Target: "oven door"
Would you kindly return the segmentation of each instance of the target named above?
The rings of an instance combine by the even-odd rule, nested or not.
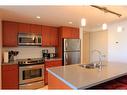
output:
[[[44,80],[44,64],[40,64],[42,65],[37,65],[23,66],[19,67],[19,84],[22,84],[29,83],[37,81]]]

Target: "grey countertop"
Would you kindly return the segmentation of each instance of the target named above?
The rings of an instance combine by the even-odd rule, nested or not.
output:
[[[106,63],[106,65],[102,67],[102,69],[97,68],[93,69],[82,68],[82,67],[78,65],[80,64],[72,65],[62,66],[58,67],[54,67],[47,69],[49,73],[50,73],[62,81],[73,89],[86,89],[93,86],[100,84],[105,82],[122,76],[127,74],[127,64],[123,63]]]
[[[58,60],[62,60],[62,58],[51,58],[49,59],[45,59],[45,61],[53,61]]]
[[[19,59],[6,63],[5,64],[4,61],[2,65],[9,65],[18,64],[18,60],[27,60],[25,59]],[[45,61],[53,61],[58,60],[62,60],[62,58],[52,58],[50,59],[45,59]],[[39,57],[38,59],[40,59]],[[37,58],[36,57],[36,59],[37,59]]]

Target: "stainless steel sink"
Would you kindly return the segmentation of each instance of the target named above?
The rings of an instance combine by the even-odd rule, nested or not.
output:
[[[95,64],[91,63],[89,64],[83,64],[79,65],[80,67],[85,68],[91,69],[103,67],[98,64]]]

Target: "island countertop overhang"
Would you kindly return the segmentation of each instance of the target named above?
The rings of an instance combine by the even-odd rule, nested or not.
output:
[[[107,65],[101,68],[103,69],[99,70],[98,68],[92,69],[81,68],[78,63],[78,65],[72,65],[64,66],[49,68],[47,69],[49,73],[50,73],[57,78],[73,89],[86,89],[93,86],[103,83],[122,76],[127,74],[127,64],[123,63],[107,63]]]

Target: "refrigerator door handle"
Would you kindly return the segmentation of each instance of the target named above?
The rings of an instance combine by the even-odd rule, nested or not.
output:
[[[67,65],[67,57],[68,57],[66,52],[65,55],[65,65]]]
[[[67,50],[68,45],[66,39],[65,42],[65,49]]]

